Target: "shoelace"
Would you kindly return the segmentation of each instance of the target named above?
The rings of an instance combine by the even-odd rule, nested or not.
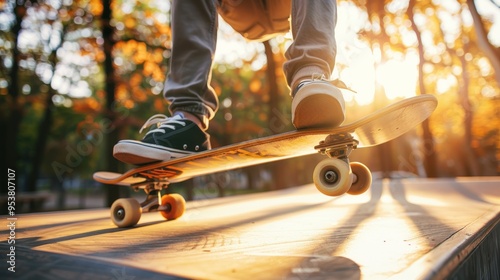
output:
[[[324,75],[317,74],[313,74],[311,78],[311,80],[306,80],[302,82],[293,90],[292,95],[293,96],[295,96],[296,92],[303,86],[312,82],[319,81],[332,84],[333,85],[341,89],[343,89],[356,93],[353,89],[349,88],[344,82],[339,79],[332,80],[328,80]]]
[[[149,131],[145,134],[147,135],[151,133],[160,132],[165,133],[165,129],[162,128],[166,128],[174,130],[175,128],[176,127],[172,124],[178,124],[184,126],[186,125],[186,123],[182,121],[175,116],[170,118],[162,114],[156,114],[149,118],[142,127],[139,132],[142,133],[143,130],[151,126],[156,124],[157,128]]]

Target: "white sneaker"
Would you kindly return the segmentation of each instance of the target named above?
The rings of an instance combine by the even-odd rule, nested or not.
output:
[[[333,82],[323,79],[315,79],[313,80],[305,80],[298,84],[293,93],[292,108],[292,123],[297,129],[314,128],[333,128],[341,125],[345,119],[345,102],[342,94],[339,88],[333,85]]]

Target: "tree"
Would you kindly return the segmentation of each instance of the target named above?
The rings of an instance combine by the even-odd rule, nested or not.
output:
[[[19,62],[21,59],[21,54],[18,48],[18,40],[21,29],[21,25],[27,9],[25,6],[32,3],[28,1],[17,1],[13,2],[9,2],[5,4],[5,11],[12,11],[14,16],[14,21],[11,26],[10,31],[10,36],[2,36],[11,42],[12,47],[7,51],[11,53],[9,61],[11,62],[10,69],[5,69],[5,63],[2,63],[2,71],[6,77],[8,77],[7,95],[0,97],[6,102],[3,102],[2,115],[0,129],[5,132],[5,137],[1,137],[0,144],[2,150],[5,158],[2,162],[2,170],[10,169],[18,170],[18,155],[16,147],[16,139],[18,138],[20,125],[23,114],[23,109],[20,101],[19,86]],[[6,189],[2,189],[2,192],[6,192]]]
[[[119,131],[122,127],[116,123],[117,118],[114,108],[116,100],[115,98],[116,88],[115,70],[113,64],[113,57],[112,53],[115,45],[114,30],[111,24],[112,16],[111,0],[102,0],[102,4],[103,8],[101,16],[102,32],[104,42],[103,46],[104,58],[105,92],[105,115],[115,127],[106,136],[104,153],[109,156],[106,157],[106,170],[114,171],[118,171],[118,162],[111,157],[114,145],[118,142]],[[107,186],[107,205],[111,206],[114,201],[120,196],[119,188],[111,186]]]
[[[434,138],[432,132],[430,128],[430,120],[426,119],[422,124],[423,135],[424,163],[426,173],[428,177],[437,177],[437,172],[438,168],[437,163],[437,156],[434,144],[435,143]],[[421,33],[415,21],[414,11],[416,3],[416,0],[410,0],[408,5],[407,12],[409,18],[411,22],[411,26],[416,35],[417,41],[417,45],[419,57],[420,62],[418,66],[418,86],[420,94],[427,94],[425,83],[424,65],[426,62],[424,52],[424,47]]]
[[[495,78],[497,82],[498,86],[500,86],[500,48],[498,47],[495,48],[488,40],[487,30],[482,19],[477,10],[474,0],[466,0],[467,6],[470,12],[473,19],[473,23],[477,38],[479,47],[490,61],[495,73]],[[496,3],[492,1],[493,5]]]

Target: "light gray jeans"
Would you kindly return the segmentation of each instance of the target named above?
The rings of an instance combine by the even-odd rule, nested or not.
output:
[[[172,46],[169,72],[165,84],[164,96],[169,103],[169,110],[173,113],[177,111],[183,111],[191,113],[199,117],[204,125],[208,128],[208,121],[213,118],[218,108],[218,99],[214,90],[210,85],[212,65],[216,46],[218,22],[218,14],[217,10],[218,0],[173,0],[171,12],[172,38]],[[335,35],[334,31],[337,17],[336,0],[293,0],[291,12],[291,28],[293,36],[293,42],[286,52],[286,61],[283,68],[289,86],[293,88],[297,82],[314,74],[330,76],[334,67],[336,51]]]

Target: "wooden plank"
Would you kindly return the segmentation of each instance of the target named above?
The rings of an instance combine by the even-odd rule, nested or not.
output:
[[[279,191],[242,196],[188,202],[186,214],[178,220],[165,222],[158,213],[144,214],[138,226],[130,229],[118,229],[109,221],[109,209],[18,215],[16,231],[16,246],[22,248],[16,256],[17,277],[58,273],[58,278],[68,279],[77,272],[99,270],[101,279],[113,279],[115,272],[130,278],[153,279],[155,275],[203,279],[300,279],[334,277],[342,279],[382,279],[402,275],[418,278],[440,269],[427,262],[415,268],[430,256],[434,258],[453,251],[454,246],[449,247],[449,240],[460,240],[462,244],[478,233],[474,223],[483,219],[498,219],[500,215],[500,178],[376,180],[368,193],[358,196],[325,197],[311,185]],[[5,241],[0,247],[3,253],[9,248]],[[0,232],[5,236],[10,233],[5,229]],[[410,272],[420,271],[418,275]]]

